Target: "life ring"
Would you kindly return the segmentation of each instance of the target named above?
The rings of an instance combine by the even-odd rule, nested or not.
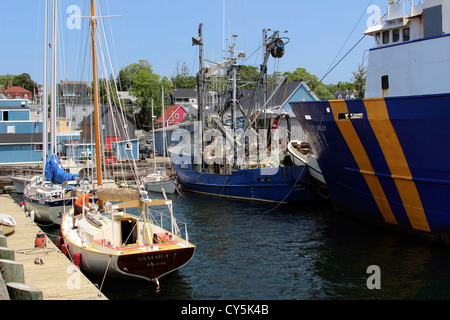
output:
[[[276,116],[271,125],[269,124],[269,129],[267,132],[267,146],[270,147],[271,147],[271,130],[277,130],[281,122],[281,117],[284,117],[287,123],[287,131],[288,135],[287,137],[287,141],[290,141],[291,139],[291,124],[290,117],[287,113],[285,114],[280,114]]]

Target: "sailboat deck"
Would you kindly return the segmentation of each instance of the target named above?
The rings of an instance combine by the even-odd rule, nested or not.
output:
[[[124,214],[115,216],[114,221],[112,220],[110,215],[105,215],[98,213],[92,216],[102,225],[99,226],[87,219],[77,219],[77,228],[74,229],[72,219],[64,219],[64,229],[66,234],[71,240],[76,245],[96,252],[114,255],[118,255],[178,249],[189,246],[184,241],[180,241],[175,237],[172,238],[168,232],[158,226],[148,223],[148,228],[152,229],[153,239],[153,245],[149,245],[150,239],[149,231],[143,222],[136,226],[138,235],[135,243],[124,244],[121,236],[121,227],[120,222],[126,220],[131,219],[131,215]]]

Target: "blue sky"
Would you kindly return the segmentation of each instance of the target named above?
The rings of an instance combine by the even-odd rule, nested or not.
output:
[[[365,12],[369,4],[383,7],[387,2],[383,0],[269,0],[225,0],[225,41],[229,40],[231,32],[238,35],[236,46],[238,50],[246,51],[248,59],[240,63],[258,66],[262,61],[262,51],[258,49],[262,42],[262,29],[287,30],[286,37],[290,38],[285,55],[281,60],[269,60],[269,72],[276,70],[283,72],[302,67],[321,78],[325,74],[340,51],[337,61],[360,39],[371,14]],[[142,0],[101,0],[102,15],[121,15],[104,20],[110,35],[109,26],[113,30],[112,37],[108,36],[113,58],[114,72],[141,59],[148,60],[156,74],[169,77],[176,75],[177,64],[186,63],[193,76],[198,69],[198,48],[191,45],[191,37],[197,37],[199,23],[203,23],[206,58],[215,61],[223,60],[224,0],[172,0],[164,1]],[[20,74],[26,72],[38,83],[42,83],[44,0],[0,0],[1,7],[0,16],[0,74]],[[67,10],[72,4],[82,9],[82,15],[88,15],[89,0],[59,0],[60,13],[60,64],[59,79],[77,80],[86,77],[87,56],[81,48],[87,40],[87,20],[83,18],[80,29],[69,30],[66,24],[68,17]],[[350,80],[353,72],[362,61],[364,52],[373,46],[373,40],[367,36],[323,82],[327,84]]]

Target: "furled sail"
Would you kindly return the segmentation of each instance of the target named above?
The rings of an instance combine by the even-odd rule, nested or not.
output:
[[[97,195],[99,199],[106,201],[129,201],[138,200],[140,199],[140,195],[139,190],[124,189],[118,188],[109,188],[101,186],[97,190]]]
[[[45,171],[45,176],[46,180],[61,184],[67,181],[73,181],[80,177],[80,175],[78,174],[72,174],[68,173],[62,168],[60,163],[59,160],[55,154],[47,161]]]

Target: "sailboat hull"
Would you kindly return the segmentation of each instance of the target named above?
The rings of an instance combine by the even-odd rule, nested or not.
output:
[[[61,199],[53,201],[47,201],[35,199],[31,197],[24,195],[24,202],[27,210],[30,214],[33,210],[35,220],[46,223],[60,224],[62,215],[67,208],[71,208],[72,204],[75,199]]]
[[[28,183],[29,183],[32,181],[32,177],[15,176],[11,176],[11,179],[14,185],[17,194],[23,194],[24,190],[24,189]]]
[[[140,253],[119,255],[113,255],[86,250],[73,244],[69,244],[68,249],[72,257],[78,252],[81,257],[81,271],[98,276],[104,276],[106,272],[108,277],[119,279],[126,279],[145,280],[150,281],[161,277],[180,268],[189,262],[193,256],[195,251],[195,247],[188,248]]]
[[[147,181],[145,182],[146,190],[148,191],[161,193],[163,188],[166,194],[171,194],[175,193],[176,188],[174,180],[171,178],[167,179],[163,179],[155,181]]]

